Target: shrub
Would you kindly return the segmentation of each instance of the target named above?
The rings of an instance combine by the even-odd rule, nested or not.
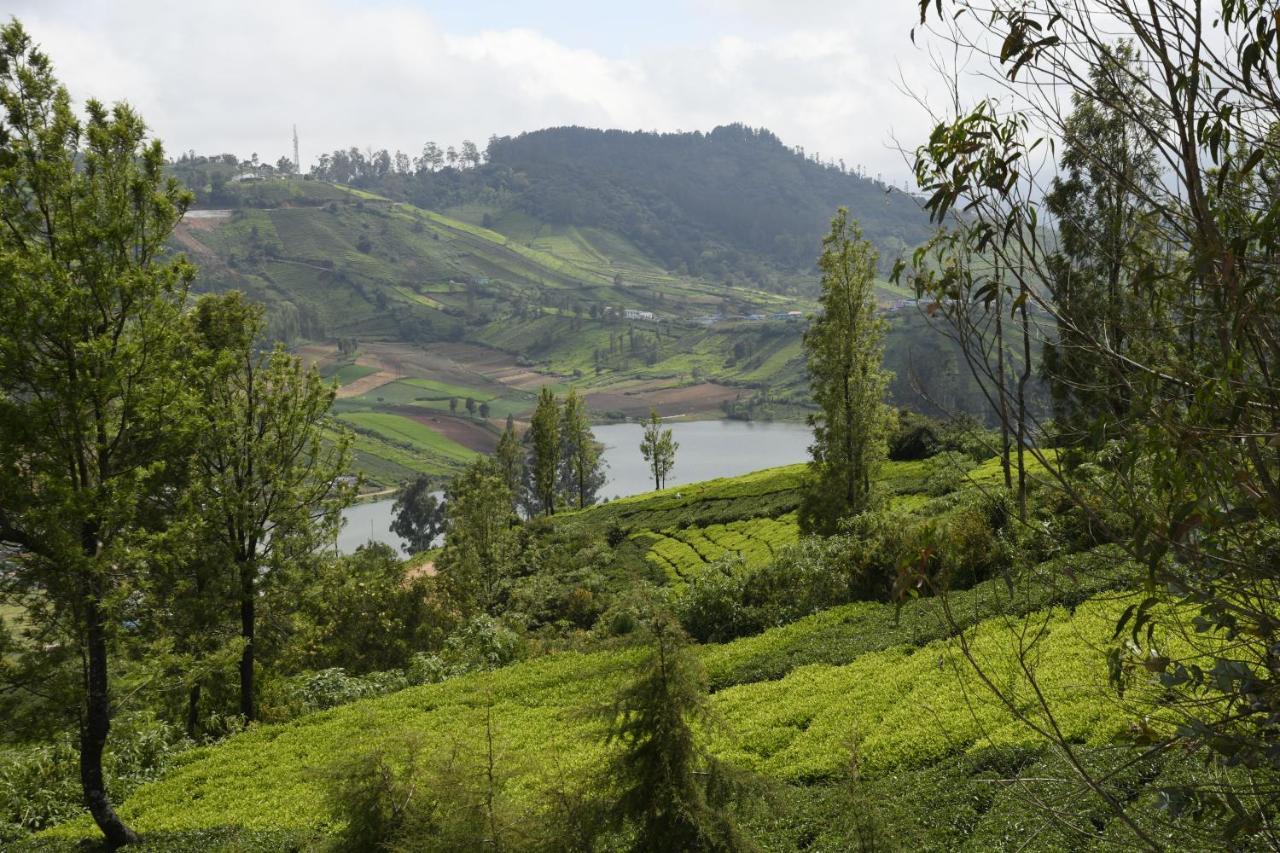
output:
[[[362,676],[348,674],[342,667],[332,667],[326,669],[268,681],[263,684],[261,715],[264,721],[275,722],[293,719],[304,714],[336,707],[361,699],[383,695],[407,687],[409,682],[404,673],[396,670],[372,673]]]
[[[79,773],[79,754],[73,734],[68,732],[40,745],[16,747],[0,751],[0,846],[84,813]],[[135,712],[118,716],[112,723],[112,735],[104,766],[112,795],[122,800],[141,784],[160,776],[179,752],[190,746],[177,728],[154,718],[150,713]]]
[[[740,559],[730,557],[707,564],[693,570],[686,578],[686,589],[675,601],[675,612],[684,629],[693,637],[701,642],[722,642],[761,630],[759,622],[746,606],[747,588],[751,576]]]
[[[482,614],[475,617],[447,639],[442,652],[427,654],[420,653],[413,656],[406,674],[408,682],[414,684],[436,683],[450,677],[467,673],[496,669],[518,660],[525,652],[524,643],[520,636],[490,616]]]
[[[282,584],[274,601],[275,608],[292,616],[288,644],[279,650],[277,659],[286,671],[340,668],[355,674],[404,668],[415,650],[439,647],[455,618],[439,604],[440,596],[429,594],[435,580],[422,575],[406,582],[406,566],[389,546],[372,543],[343,558],[320,561],[309,574],[293,583]]]
[[[969,455],[953,450],[939,452],[928,460],[924,491],[931,496],[941,496],[956,491],[966,482],[966,474],[975,467],[975,460]]]

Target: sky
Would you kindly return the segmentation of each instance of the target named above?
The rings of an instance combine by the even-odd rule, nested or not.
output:
[[[910,173],[897,146],[920,143],[930,127],[926,112],[904,88],[927,97],[938,87],[926,52],[909,41],[917,4],[900,0],[658,0],[622,3],[580,0],[373,0],[220,0],[200,3],[145,0],[10,0],[11,10],[48,54],[75,99],[128,100],[170,152],[258,154],[267,163],[291,152],[292,125],[297,124],[304,166],[337,147],[401,149],[414,156],[428,140],[446,146],[550,126],[569,125],[649,130],[706,130],[731,121],[770,128],[787,143],[901,183]]]

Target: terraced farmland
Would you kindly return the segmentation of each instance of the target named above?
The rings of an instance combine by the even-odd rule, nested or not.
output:
[[[648,546],[645,557],[676,581],[698,566],[729,556],[741,558],[748,566],[762,565],[770,561],[781,548],[798,541],[799,533],[795,512],[776,518],[758,518],[700,527],[677,528],[637,534]]]

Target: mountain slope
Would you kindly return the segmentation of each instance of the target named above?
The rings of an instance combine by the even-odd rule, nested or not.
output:
[[[847,206],[888,261],[927,238],[930,228],[917,201],[905,193],[833,166],[820,164],[787,147],[769,131],[730,124],[705,133],[650,133],[568,127],[547,129],[491,141],[487,152],[491,166],[508,168],[527,179],[528,187],[518,197],[519,206],[540,219],[559,224],[597,225],[617,231],[642,246],[668,266],[719,278],[764,262],[783,272],[811,272],[819,243],[837,206]]]
[[[1037,736],[985,690],[950,636],[965,629],[971,651],[1014,686],[1030,688],[1014,657],[1023,615],[1043,633],[1036,685],[1049,693],[1059,713],[1054,722],[1082,755],[1121,748],[1131,719],[1108,691],[1106,653],[1085,638],[1107,635],[1131,596],[1120,592],[1098,595],[1118,573],[1116,552],[1106,549],[1061,556],[1016,576],[1013,590],[1002,576],[951,593],[947,602],[927,597],[896,604],[866,601],[839,606],[733,642],[696,647],[711,686],[716,725],[704,733],[717,756],[768,781],[772,807],[747,817],[766,850],[849,849],[858,832],[842,822],[853,762],[869,802],[892,817],[897,839],[927,850],[958,849],[958,841],[974,836],[965,849],[1070,849],[1042,818],[1003,790],[1047,775],[1055,760]],[[420,768],[446,759],[463,785],[484,773],[484,756],[492,754],[502,803],[519,814],[538,815],[555,795],[594,783],[615,746],[606,743],[600,708],[629,676],[636,652],[607,645],[589,651],[549,654],[489,672],[458,676],[238,734],[215,746],[190,750],[159,781],[140,788],[122,804],[122,813],[159,849],[276,849],[313,846],[342,827],[325,795],[334,763],[382,746],[398,758],[408,738],[422,745]],[[608,528],[623,520],[635,537],[653,534],[679,517],[683,529],[712,530],[706,519],[761,521],[784,509],[797,484],[795,468],[781,468],[657,492],[558,517],[557,524]],[[885,484],[917,498],[921,517],[933,515],[920,462],[887,465]],[[93,830],[83,817],[44,835],[44,849],[68,849]],[[998,475],[994,459],[976,471],[972,489]],[[1073,816],[1090,821],[1089,802],[1072,802]],[[1096,828],[1123,839],[1122,826],[1101,821]],[[1176,769],[1175,760],[1152,763],[1151,774]]]

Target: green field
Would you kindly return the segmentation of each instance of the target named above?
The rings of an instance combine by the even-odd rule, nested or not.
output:
[[[323,372],[325,379],[335,379],[341,387],[361,378],[377,372],[376,368],[351,363],[342,365],[333,370]]]
[[[164,780],[140,788],[120,809],[127,821],[151,837],[230,826],[251,830],[307,834],[333,828],[324,797],[323,769],[344,755],[417,732],[437,748],[479,752],[485,714],[492,714],[495,745],[510,792],[533,806],[551,778],[589,779],[608,755],[600,722],[584,712],[617,689],[633,656],[631,652],[561,653],[489,673],[454,679],[304,717],[288,725],[262,726],[215,747],[191,750]],[[945,640],[866,651],[847,663],[798,665],[780,679],[748,681],[735,677],[737,667],[758,668],[762,651],[831,642],[829,621],[811,620],[753,638],[703,650],[704,659],[720,681],[737,685],[715,692],[712,705],[723,725],[711,732],[713,751],[734,764],[784,784],[812,787],[840,780],[854,751],[865,779],[872,781],[998,750],[1037,750],[1039,738],[980,688],[951,643]],[[1106,688],[1106,657],[1085,638],[1107,632],[1126,601],[1113,597],[1082,603],[1072,611],[1051,610],[1033,614],[1050,632],[1035,678],[1054,703],[1064,735],[1084,748],[1101,748],[1116,741],[1129,724],[1126,710]],[[986,666],[1015,688],[1027,678],[1011,662],[1012,627],[1004,618],[979,622],[969,642]],[[848,619],[860,608],[878,609],[885,605],[857,605],[845,610],[841,640],[875,646],[874,620]],[[87,820],[77,820],[46,835],[70,841],[91,834]]]
[[[393,445],[405,447],[412,453],[422,452],[428,463],[444,466],[464,465],[476,456],[474,452],[448,439],[420,423],[403,416],[378,412],[351,412],[340,415],[339,419],[363,433],[369,433]]]

